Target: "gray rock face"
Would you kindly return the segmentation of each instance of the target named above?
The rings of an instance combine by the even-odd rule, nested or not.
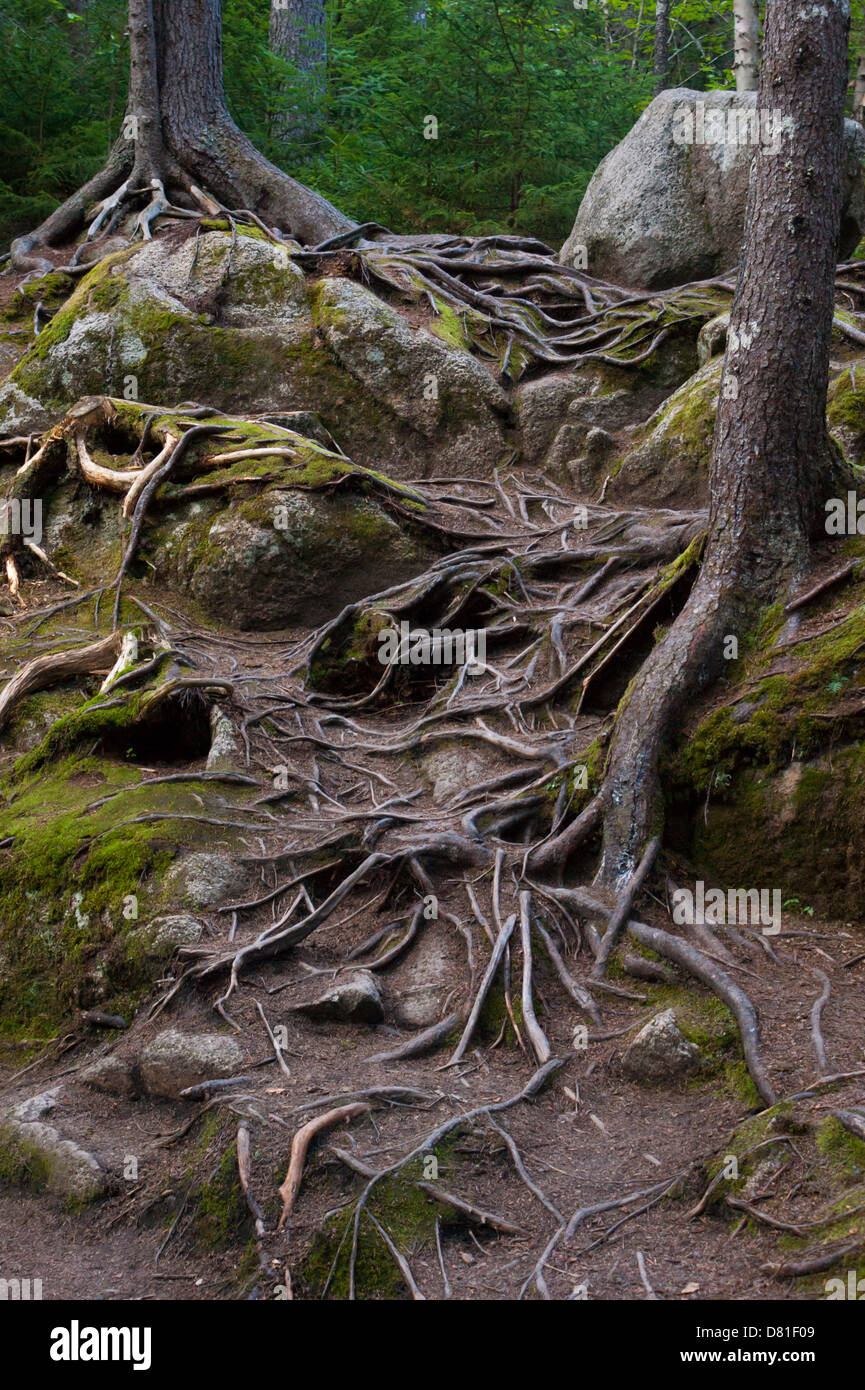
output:
[[[595,428],[610,432],[644,422],[669,393],[669,389],[688,379],[696,364],[696,352],[692,362],[686,362],[687,353],[669,359],[662,371],[668,385],[641,380],[638,374],[599,363],[584,362],[576,371],[551,373],[521,384],[515,394],[515,410],[523,456],[531,463],[541,463],[555,475],[574,482],[572,464],[584,456],[589,433]]]
[[[376,980],[369,972],[359,971],[341,980],[316,998],[295,1006],[292,1011],[314,1019],[345,1021],[370,1024],[376,1024],[382,1020],[384,1013],[380,992]]]
[[[443,462],[460,462],[460,472],[487,477],[503,455],[500,417],[509,409],[506,395],[487,370],[467,352],[422,329],[414,331],[398,311],[355,282],[336,278],[323,280],[318,288],[317,319],[325,340],[342,366],[364,386],[373,398],[419,432],[432,439],[441,425],[447,427],[449,437],[442,438]]]
[[[26,1122],[13,1117],[8,1117],[0,1123],[0,1146],[17,1177],[26,1185],[45,1189],[76,1204],[88,1203],[103,1193],[106,1186],[106,1176],[95,1157],[71,1140],[63,1138],[53,1126],[40,1122]]]
[[[755,148],[756,93],[704,92],[674,88],[658,95],[623,140],[604,158],[589,184],[572,231],[558,258],[564,264],[582,264],[592,275],[626,285],[650,288],[671,286],[710,277],[736,266],[741,255],[750,167]],[[845,121],[846,168],[840,258],[846,259],[862,238],[865,219],[862,167],[865,132],[856,122]],[[774,152],[771,157],[783,158],[787,137],[783,131],[760,130],[757,138]]]
[[[679,1028],[673,1010],[669,1009],[655,1016],[640,1030],[623,1055],[622,1064],[625,1074],[638,1081],[653,1083],[676,1080],[692,1075],[699,1069],[701,1057],[700,1049],[686,1039]]]
[[[143,1088],[148,1094],[165,1098],[177,1098],[184,1089],[208,1080],[227,1078],[239,1071],[243,1061],[243,1052],[239,1044],[230,1036],[221,1034],[185,1034],[174,1028],[162,1032],[145,1045],[140,1054],[139,1071]]]
[[[246,884],[246,875],[229,855],[215,852],[196,852],[183,858],[173,865],[166,877],[165,886],[171,895],[183,900],[191,906],[201,908],[219,904],[243,891]]]

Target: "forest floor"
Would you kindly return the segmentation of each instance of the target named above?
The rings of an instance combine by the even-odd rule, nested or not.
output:
[[[553,1298],[641,1299],[646,1297],[636,1257],[642,1251],[651,1286],[659,1298],[746,1300],[820,1297],[825,1276],[780,1281],[762,1267],[778,1257],[778,1232],[725,1207],[689,1217],[708,1180],[702,1163],[725,1153],[745,1115],[741,1100],[725,1079],[694,1080],[673,1091],[630,1082],[618,1066],[626,1036],[593,1046],[567,1066],[547,1092],[503,1117],[531,1176],[562,1213],[624,1197],[686,1173],[671,1195],[614,1230],[623,1215],[637,1211],[644,1202],[590,1217],[545,1268]],[[66,1079],[54,1120],[117,1172],[129,1154],[139,1156],[140,1182],[77,1214],[40,1195],[0,1188],[0,1268],[42,1280],[45,1298],[235,1298],[244,1282],[245,1221],[237,1210],[213,1246],[197,1241],[192,1224],[164,1245],[189,1189],[201,1180],[202,1165],[218,1166],[234,1127],[203,1122],[168,1150],[159,1141],[189,1120],[189,1104],[140,1100],[133,1106],[76,1084],[74,1070]],[[756,950],[747,958],[732,948],[761,1017],[768,1064],[787,1095],[810,1084],[817,1074],[808,1019],[816,993],[807,966],[819,961],[834,987],[822,1021],[833,1071],[861,1071],[859,1080],[800,1106],[783,1162],[763,1174],[753,1200],[768,1216],[795,1224],[832,1210],[839,1197],[839,1175],[819,1152],[803,1121],[815,1126],[837,1106],[865,1102],[861,1016],[863,961],[849,970],[844,963],[865,949],[865,933],[796,918],[785,916],[781,938],[771,942],[781,965]],[[517,1093],[531,1070],[518,1049],[477,1048],[460,1072],[440,1072],[438,1058],[375,1065],[364,1058],[388,1041],[381,1028],[303,1022],[290,1025],[289,1079],[263,1067],[260,1103],[283,1115],[316,1097],[399,1082],[441,1096],[429,1105],[381,1109],[348,1141],[340,1130],[333,1139],[375,1165],[397,1157],[443,1119]],[[512,1299],[518,1296],[556,1223],[517,1179],[495,1132],[476,1125],[455,1144],[438,1171],[442,1185],[520,1228],[519,1235],[468,1226],[446,1229],[441,1250],[454,1299]],[[328,1213],[348,1202],[361,1184],[331,1156],[324,1141],[309,1165],[289,1236],[268,1243],[274,1258],[300,1268]],[[285,1175],[290,1133],[264,1127],[255,1140],[254,1163],[260,1198]],[[403,1251],[426,1298],[446,1296],[435,1244],[421,1238]],[[611,1032],[646,1018],[660,990],[648,985],[644,1004],[618,1003],[604,1013]],[[2,1093],[6,1104],[56,1082],[67,1068],[46,1065]],[[254,1029],[252,998],[285,981],[282,970],[268,972],[245,990],[235,1015]],[[186,1008],[175,1021],[182,1027],[209,1024],[199,1010]],[[554,1050],[567,1050],[569,1039],[550,1032]]]

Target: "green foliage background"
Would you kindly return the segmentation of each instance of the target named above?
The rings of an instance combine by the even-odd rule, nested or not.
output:
[[[564,240],[592,171],[638,116],[652,94],[653,0],[576,0],[383,0],[328,0],[327,86],[318,135],[301,143],[279,135],[278,113],[285,108],[312,110],[317,100],[304,76],[268,52],[269,0],[224,0],[224,64],[229,103],[238,122],[269,157],[358,219],[379,221],[399,230],[527,231],[555,244]],[[3,0],[0,4],[0,245],[32,225],[100,166],[123,120],[127,78],[126,6],[124,0]],[[682,0],[672,6],[670,84],[706,88],[732,85],[732,0]],[[853,33],[861,35],[863,0],[854,0]],[[438,139],[424,138],[425,118],[438,121]]]

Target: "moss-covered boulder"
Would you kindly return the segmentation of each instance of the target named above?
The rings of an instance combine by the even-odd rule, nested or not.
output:
[[[310,284],[288,249],[256,235],[231,236],[215,227],[197,235],[184,226],[164,232],[156,240],[112,253],[86,275],[0,387],[0,434],[42,431],[84,395],[105,395],[137,401],[195,401],[233,414],[314,411],[353,459],[400,476],[419,476],[446,469],[485,476],[507,453],[502,430],[509,402],[489,371],[456,342],[412,326],[398,309],[350,280],[339,278]]]
[[[345,604],[385,588],[423,569],[432,554],[422,540],[412,538],[375,498],[348,491],[324,494],[275,488],[225,507],[215,504],[196,506],[186,521],[167,521],[150,553],[158,575],[177,578],[187,585],[206,613],[241,629],[270,630],[302,622],[311,626],[334,616]]]
[[[508,410],[508,398],[487,369],[455,342],[410,324],[399,311],[362,286],[342,277],[321,280],[314,294],[316,319],[322,335],[339,362],[365,389],[376,402],[430,441],[438,439],[439,471],[455,470],[480,477],[489,475],[505,454],[501,423]]]
[[[0,1179],[13,1184],[26,1186],[37,1191],[46,1190],[64,1199],[72,1206],[77,1207],[89,1203],[106,1191],[106,1176],[95,1157],[70,1139],[64,1139],[53,1126],[40,1122],[24,1122],[10,1115],[0,1122]]]
[[[615,470],[607,495],[608,499],[629,503],[649,503],[662,506],[702,507],[708,504],[708,486],[714,428],[724,358],[716,357],[708,361],[658,408],[626,450]]]
[[[36,340],[0,392],[0,430],[9,431],[12,416],[29,428],[43,428],[82,396],[104,394],[136,400],[163,399],[167,388],[178,397],[248,411],[265,410],[285,400],[280,388],[288,360],[312,331],[303,275],[283,249],[249,237],[239,237],[235,248],[223,233],[211,232],[196,240],[170,233],[156,241],[115,253],[101,261],[84,279]]]
[[[719,882],[779,890],[791,909],[846,920],[861,920],[865,880],[865,854],[860,837],[865,808],[865,746],[858,743],[808,761],[794,761],[778,772],[766,767],[744,769],[712,795],[705,815],[694,818],[691,848],[699,870]]]
[[[865,461],[865,359],[859,358],[849,364],[830,380],[827,401],[827,417],[830,430],[847,460],[854,465],[861,466]]]
[[[440,551],[423,526],[427,505],[416,491],[355,463],[323,441],[332,439],[309,413],[282,413],[266,420],[219,416],[207,418],[208,433],[195,441],[152,500],[131,572],[135,578],[176,586],[195,601],[201,615],[245,630],[271,630],[302,623],[314,624],[334,616],[347,603],[389,587],[425,569]],[[196,416],[179,412],[155,413],[152,407],[99,396],[85,425],[79,426],[76,406],[59,426],[58,470],[43,489],[43,533],[48,552],[64,572],[83,585],[100,584],[117,572],[128,528],[117,492],[83,484],[70,440],[84,430],[95,462],[119,477],[129,470],[149,419],[149,450],[154,453],[167,439],[177,439],[198,423]],[[226,729],[223,752],[214,751],[214,765],[230,755],[233,739]]]

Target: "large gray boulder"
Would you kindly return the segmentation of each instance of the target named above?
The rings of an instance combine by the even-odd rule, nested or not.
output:
[[[588,187],[571,233],[560,254],[560,263],[581,266],[594,276],[626,285],[656,289],[711,277],[738,265],[743,243],[746,202],[751,163],[758,141],[783,159],[788,137],[784,130],[773,130],[764,122],[756,126],[756,93],[698,92],[683,88],[660,92],[627,135],[601,162]],[[865,132],[855,121],[845,121],[846,159],[840,254],[845,259],[857,246],[865,229],[865,197],[862,174]]]

